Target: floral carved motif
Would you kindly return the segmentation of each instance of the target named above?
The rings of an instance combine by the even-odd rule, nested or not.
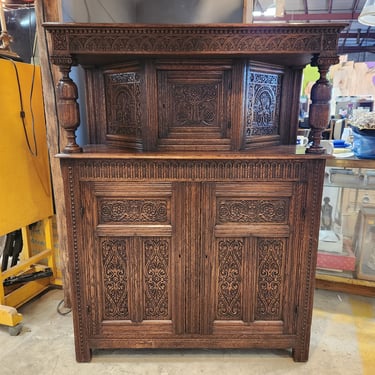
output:
[[[246,137],[274,135],[278,134],[279,130],[279,118],[281,91],[281,74],[273,73],[269,73],[253,71],[252,67],[248,67],[248,75],[246,105],[247,109],[246,120]]]
[[[219,223],[226,223],[230,222],[241,223],[284,223],[287,221],[288,213],[288,202],[285,200],[219,200],[217,206]]]
[[[145,264],[144,267],[145,303],[145,319],[170,319],[168,294],[169,284],[169,264],[170,248],[169,241],[163,240],[148,239],[143,242]]]
[[[260,239],[258,242],[258,258],[257,262],[258,276],[257,285],[258,283],[257,304],[255,316],[256,320],[277,320],[282,318],[281,316],[282,300],[281,302],[282,291],[283,259],[283,254],[285,254],[285,243],[283,240],[275,239]]]
[[[214,82],[213,84],[201,84],[191,85],[175,84],[172,93],[174,108],[173,112],[175,117],[174,122],[175,126],[208,126],[217,123],[217,115],[218,86]]]
[[[141,136],[142,121],[141,100],[141,79],[139,74],[134,72],[123,72],[121,73],[112,73],[106,75],[105,84],[105,96],[107,99],[107,133],[113,135]]]
[[[128,282],[127,265],[128,261],[127,256],[127,247],[125,239],[103,239],[101,242],[102,262],[103,274],[104,302],[104,319],[112,320],[123,319],[128,319],[129,312],[128,309]]]
[[[105,223],[115,222],[128,223],[152,223],[157,222],[166,223],[168,220],[168,202],[164,200],[147,200],[125,199],[120,200],[118,199],[102,199],[99,204],[100,222]]]
[[[218,293],[217,318],[220,319],[242,319],[242,304],[241,285],[243,277],[242,272],[242,268],[244,245],[243,241],[238,239],[234,239],[232,240],[221,240],[218,244],[218,256],[219,260],[218,277]]]

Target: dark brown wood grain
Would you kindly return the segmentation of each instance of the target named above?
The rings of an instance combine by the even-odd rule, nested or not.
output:
[[[321,155],[317,134],[325,119],[314,112],[315,144],[312,154],[295,155],[295,143],[302,67],[313,58],[323,74],[327,66],[337,60],[336,49],[340,25],[184,25],[137,25],[47,24],[53,43],[53,62],[60,67],[63,81],[71,88],[68,71],[73,64],[81,64],[86,72],[86,110],[90,146],[69,144],[59,156],[65,183],[70,274],[72,278],[72,294],[76,355],[77,361],[89,361],[94,348],[267,348],[292,349],[294,361],[308,360],[320,207],[326,156]],[[61,116],[70,133],[74,115],[68,113]],[[64,110],[74,112],[75,99],[72,95]],[[328,87],[323,77],[316,92],[317,96]],[[324,107],[330,99],[325,95],[323,102]]]

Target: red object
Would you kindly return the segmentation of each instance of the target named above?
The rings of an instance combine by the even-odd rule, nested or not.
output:
[[[34,3],[34,0],[7,0],[3,3],[5,3],[5,5],[19,5],[30,4]]]
[[[355,269],[356,260],[355,256],[353,252],[350,248],[345,248],[345,251],[342,253],[332,253],[328,252],[318,251],[317,264],[317,268],[326,269],[345,271],[354,271]]]

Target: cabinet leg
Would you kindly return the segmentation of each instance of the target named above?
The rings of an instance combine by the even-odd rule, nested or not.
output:
[[[76,361],[79,362],[90,362],[92,357],[92,351],[89,347],[85,346],[82,346],[80,349],[82,350],[76,350]]]
[[[301,345],[295,348],[292,348],[292,356],[294,361],[297,362],[307,362],[309,357],[309,350],[308,346],[306,349],[305,345]]]

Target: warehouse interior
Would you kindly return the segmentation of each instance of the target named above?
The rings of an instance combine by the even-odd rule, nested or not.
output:
[[[361,159],[341,149],[346,127],[354,115],[353,108],[373,112],[375,54],[375,3],[370,0],[283,0],[187,1],[107,0],[62,1],[40,0],[2,0],[2,31],[0,95],[4,110],[1,126],[5,135],[0,141],[0,205],[2,209],[0,230],[1,270],[0,306],[1,374],[101,374],[151,374],[164,375],[187,374],[372,374],[375,370],[375,271],[371,262],[371,228],[375,228],[375,166],[374,155]],[[156,348],[156,343],[147,349],[140,344],[137,349],[93,349],[89,362],[76,355],[78,330],[74,328],[75,284],[79,277],[68,269],[69,224],[71,212],[64,199],[66,179],[62,177],[59,160],[66,150],[67,136],[61,129],[56,93],[59,78],[64,71],[58,69],[59,60],[52,54],[52,37],[43,25],[46,21],[79,24],[130,24],[157,25],[222,24],[287,25],[342,24],[342,30],[338,38],[337,52],[340,58],[330,71],[333,96],[331,101],[329,125],[323,134],[323,140],[336,147],[330,152],[336,157],[327,161],[324,178],[323,197],[331,204],[328,222],[321,221],[319,234],[316,276],[312,283],[314,288],[308,361],[293,361],[291,349]],[[91,123],[93,115],[84,110],[85,103],[95,102],[85,85],[85,64],[70,67],[69,77],[77,84],[80,124]],[[319,78],[318,69],[310,66],[304,69],[300,101],[294,108],[300,107],[298,136],[307,134],[305,124],[311,94],[306,89]],[[75,135],[78,145],[85,145],[95,139],[89,126],[80,126]],[[362,24],[358,19],[367,6],[373,6],[374,24]],[[335,239],[324,240],[321,236],[333,234]],[[341,249],[332,251],[332,242]],[[116,197],[115,189],[110,193]]]

